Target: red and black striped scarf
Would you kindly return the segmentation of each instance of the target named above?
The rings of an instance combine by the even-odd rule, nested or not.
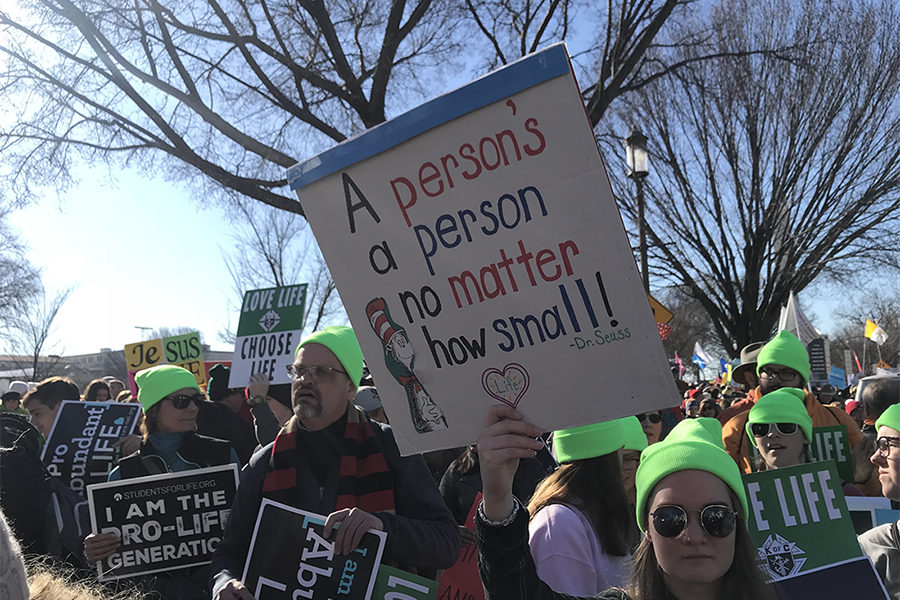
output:
[[[341,446],[340,470],[335,510],[357,507],[369,513],[380,512],[394,513],[395,507],[392,475],[372,431],[371,425],[361,411],[351,404],[348,409],[346,426]],[[292,506],[296,504],[297,475],[296,470],[296,435],[302,431],[295,416],[277,436],[272,449],[267,473],[263,483],[263,496]]]

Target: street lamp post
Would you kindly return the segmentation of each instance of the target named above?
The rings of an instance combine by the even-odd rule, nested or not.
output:
[[[642,279],[645,291],[649,293],[649,280],[647,258],[646,227],[644,214],[645,208],[645,203],[643,191],[643,179],[648,173],[648,166],[647,137],[633,126],[625,141],[628,172],[627,176],[635,181],[637,193],[638,213],[639,247]]]

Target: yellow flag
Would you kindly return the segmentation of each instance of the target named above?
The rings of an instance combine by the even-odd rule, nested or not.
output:
[[[872,335],[878,327],[876,323],[871,320],[867,318],[865,325],[865,337],[871,339]]]
[[[880,346],[887,340],[888,336],[884,329],[871,320],[867,318],[866,322],[865,337],[871,340]]]

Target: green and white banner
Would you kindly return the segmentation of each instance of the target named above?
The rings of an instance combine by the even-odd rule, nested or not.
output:
[[[779,580],[845,562],[862,556],[835,466],[832,462],[826,461],[743,475],[748,502],[749,512],[747,523],[752,543],[757,552],[760,568],[773,580]]]
[[[229,383],[229,387],[245,387],[254,373],[264,373],[271,384],[289,383],[290,379],[285,368],[292,363],[294,350],[300,341],[306,302],[307,283],[289,286],[246,291],[243,299]]]

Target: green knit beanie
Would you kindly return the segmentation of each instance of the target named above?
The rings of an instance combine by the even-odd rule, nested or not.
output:
[[[624,433],[624,449],[627,450],[641,451],[648,447],[647,439],[639,420],[635,415],[617,420],[622,423]]]
[[[894,404],[889,406],[876,421],[876,429],[885,426],[889,427],[898,431],[900,431],[900,404]]]
[[[347,326],[329,326],[311,334],[301,341],[295,352],[295,358],[300,349],[305,345],[312,343],[320,344],[328,348],[340,362],[354,385],[359,386],[363,373],[363,355],[357,339],[352,329]]]
[[[746,429],[752,444],[756,446],[756,440],[751,429],[753,423],[793,423],[798,425],[806,437],[808,443],[812,442],[812,434],[813,424],[804,404],[805,393],[802,389],[790,388],[782,388],[761,397],[749,412]]]
[[[773,364],[782,365],[793,369],[799,373],[803,379],[804,383],[809,381],[810,373],[810,366],[809,355],[802,343],[795,335],[783,329],[774,338],[764,345],[757,357],[757,365],[756,374],[760,374],[763,367]]]
[[[138,400],[145,414],[154,405],[173,392],[186,388],[192,388],[200,392],[201,390],[193,374],[184,368],[174,365],[159,365],[138,372],[135,376],[135,382],[138,387]]]
[[[676,472],[686,470],[700,470],[708,472],[720,478],[734,493],[739,499],[743,516],[748,514],[746,497],[740,473],[736,463],[726,452],[722,441],[721,426],[717,419],[711,418],[684,419],[673,429],[663,441],[648,446],[642,453],[640,464],[636,473],[636,518],[641,531],[645,531],[647,520],[647,504],[651,493],[656,485],[665,477]]]
[[[623,447],[625,441],[624,430],[619,420],[615,420],[556,431],[553,435],[553,448],[555,456],[560,464],[602,456],[614,452]]]

